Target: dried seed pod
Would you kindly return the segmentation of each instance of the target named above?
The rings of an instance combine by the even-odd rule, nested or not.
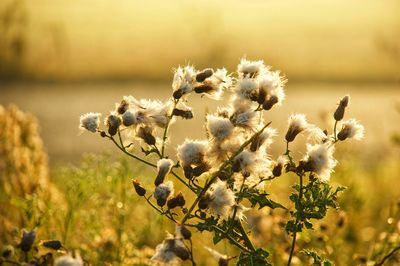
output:
[[[202,82],[206,79],[212,76],[214,72],[213,71],[211,68],[206,68],[208,69],[205,69],[196,75],[196,81],[198,82]]]
[[[180,232],[183,238],[187,240],[191,239],[192,234],[191,231],[184,226],[182,226],[184,225],[180,226]]]
[[[142,139],[143,139],[146,144],[151,145],[155,145],[156,141],[155,137],[152,134],[152,129],[149,127],[140,127],[137,133],[137,136]]]
[[[62,245],[61,241],[57,240],[45,240],[47,241],[43,241],[42,244],[44,247],[49,248],[55,250],[59,250],[62,246]]]
[[[197,177],[201,175],[211,169],[211,166],[208,164],[204,162],[199,165],[193,168],[192,173],[193,177]]]
[[[211,86],[206,84],[203,84],[196,86],[194,89],[195,92],[198,93],[207,93],[213,90],[214,88]]]
[[[183,167],[184,174],[187,179],[191,180],[193,177],[193,168],[189,165],[187,165]]]
[[[108,128],[108,133],[112,136],[116,135],[118,131],[119,126],[121,125],[121,121],[120,118],[115,115],[109,115],[106,119],[106,124]]]
[[[182,207],[186,204],[185,199],[182,193],[181,192],[167,201],[167,205],[168,209],[173,209],[177,207]]]
[[[101,131],[100,134],[100,136],[104,138],[105,137],[107,136],[105,131]]]
[[[155,201],[157,201],[157,205],[161,207],[163,207],[166,203],[167,199],[165,198],[159,198]]]
[[[283,166],[282,164],[278,164],[274,166],[272,173],[273,173],[274,177],[278,177],[281,176],[282,172]]]
[[[193,114],[191,110],[183,110],[176,108],[174,108],[172,113],[174,116],[178,116],[183,118],[184,119],[191,119],[193,118]]]
[[[208,195],[206,195],[202,197],[199,201],[198,205],[199,209],[204,209],[208,208],[208,205],[210,201],[210,199]]]
[[[122,115],[123,114],[126,112],[129,107],[129,103],[125,100],[122,100],[118,107],[117,108],[117,112]]]
[[[21,241],[19,245],[20,249],[25,252],[26,252],[30,251],[34,242],[36,238],[36,233],[34,230],[30,231],[26,231],[25,228],[22,233]]]
[[[274,95],[272,96],[267,100],[263,103],[263,109],[265,110],[269,110],[279,101],[277,96]]]
[[[265,101],[266,99],[267,93],[264,89],[260,88],[258,93],[257,102],[258,104],[262,105]]]
[[[190,254],[188,250],[183,246],[177,245],[175,245],[173,251],[175,255],[184,261],[190,258]]]
[[[337,121],[339,121],[343,119],[346,107],[348,106],[350,97],[347,95],[341,99],[337,108],[335,112],[334,113],[334,119]]]
[[[146,193],[146,189],[143,187],[141,185],[138,180],[133,180],[132,183],[134,188],[136,192],[139,196],[144,196]]]

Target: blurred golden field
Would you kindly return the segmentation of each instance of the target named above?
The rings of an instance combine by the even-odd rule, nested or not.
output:
[[[255,60],[262,59],[275,70],[280,69],[288,80],[284,105],[267,112],[265,118],[279,133],[269,152],[274,159],[285,151],[284,134],[287,128],[287,116],[293,113],[305,113],[311,122],[325,129],[333,129],[332,116],[340,97],[351,94],[351,102],[345,117],[355,117],[364,125],[366,132],[364,140],[339,146],[335,155],[339,162],[331,179],[331,184],[347,186],[347,190],[340,195],[340,211],[329,210],[327,218],[299,236],[299,248],[313,248],[338,265],[376,265],[387,254],[395,250],[385,265],[399,265],[400,259],[400,161],[400,2],[396,0],[334,1],[159,1],[116,1],[0,0],[0,218],[0,249],[18,245],[23,228],[38,232],[34,251],[56,257],[67,252],[79,253],[86,265],[153,265],[150,259],[157,244],[164,239],[165,231],[174,232],[174,225],[146,206],[144,200],[136,195],[130,180],[139,179],[146,187],[152,184],[156,171],[118,153],[110,141],[78,130],[79,115],[96,110],[106,115],[126,95],[165,101],[171,96],[173,69],[179,65],[192,64],[199,69],[225,67],[232,73],[243,56]],[[252,228],[254,244],[270,251],[273,265],[284,265],[287,258],[290,241],[281,224],[289,214],[275,210],[250,213],[247,223]],[[204,115],[215,110],[221,103],[202,97],[191,97],[189,103],[194,109],[194,120],[178,121],[170,127],[173,139],[167,148],[168,154],[176,154],[175,147],[187,138],[205,138]],[[223,241],[214,247],[211,233],[194,233],[195,254],[198,265],[218,265],[203,247],[212,247],[233,257],[239,252]],[[273,199],[291,207],[288,196],[296,177],[285,175],[270,183],[267,189]],[[40,240],[59,239],[67,250],[55,251],[45,248]],[[294,158],[300,159],[305,151],[305,136],[293,144]],[[306,266],[304,256],[299,254],[293,264]],[[15,257],[23,261],[25,255],[16,248]],[[0,265],[12,265],[1,256]]]

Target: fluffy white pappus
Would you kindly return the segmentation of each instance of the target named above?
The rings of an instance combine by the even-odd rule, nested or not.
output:
[[[328,142],[323,144],[314,144],[316,145],[307,144],[307,153],[303,160],[308,166],[311,171],[317,174],[320,179],[325,182],[329,181],[331,173],[332,173],[335,166],[336,166],[337,162],[333,157],[334,150],[334,146]]]
[[[177,262],[177,257],[175,253],[176,249],[177,246],[181,246],[185,247],[181,240],[175,239],[173,235],[169,234],[168,234],[165,240],[160,244],[156,246],[155,253],[152,257],[151,260],[163,263],[170,265],[175,265]]]
[[[203,141],[186,139],[183,144],[179,145],[177,148],[177,156],[182,166],[190,165],[195,164],[199,164],[203,162],[204,161],[204,157],[206,154],[208,145],[208,141]]]
[[[263,60],[253,61],[247,60],[246,58],[242,58],[238,66],[237,71],[239,75],[239,77],[251,77],[253,78],[258,76],[259,75],[264,73],[264,72],[268,71],[268,69],[265,65]]]
[[[230,110],[230,114],[231,112],[230,118],[232,122],[235,126],[241,127],[252,130],[259,124],[259,120],[256,115],[252,107],[252,102],[246,99],[242,99],[238,97],[234,97],[231,99]]]
[[[304,114],[293,114],[289,116],[288,123],[288,129],[287,133],[285,137],[288,142],[290,142],[294,140],[297,135],[298,134],[304,130],[307,129],[308,125],[309,125]]]
[[[256,80],[249,78],[242,78],[244,79],[239,79],[237,83],[235,88],[235,92],[237,96],[243,99],[250,99],[257,96],[259,84],[258,84],[257,80]]]
[[[168,181],[166,182],[161,184],[157,186],[153,194],[154,198],[157,200],[161,199],[165,200],[167,199],[174,194],[174,188],[173,183],[172,181]]]
[[[257,145],[257,149],[261,148],[259,147],[263,147],[267,148],[272,144],[274,140],[273,139],[277,134],[277,130],[273,128],[268,127],[266,128],[265,128],[263,132],[257,137],[255,141],[255,145]],[[252,144],[251,146],[253,146]]]
[[[70,255],[64,255],[55,259],[54,264],[54,266],[83,266],[83,261],[82,259],[78,254],[75,258]]]
[[[173,162],[171,159],[166,159],[164,158],[157,161],[157,168],[159,175],[160,175],[164,176],[170,172],[174,163]]]
[[[284,166],[288,163],[288,159],[287,156],[283,155],[282,155],[278,157],[276,161],[276,165],[278,165],[282,167]]]
[[[208,206],[210,211],[213,215],[217,215],[224,219],[228,219],[231,212],[231,208],[235,205],[235,195],[233,191],[227,187],[227,182],[219,180],[212,184],[207,193],[207,194],[210,199]]]
[[[314,143],[322,143],[326,142],[329,138],[328,137],[323,130],[318,127],[314,125],[309,124],[308,128],[306,130],[309,135],[308,136],[308,140]]]
[[[210,98],[216,100],[220,100],[225,90],[228,90],[232,85],[232,79],[228,74],[226,68],[221,68],[223,69],[218,69],[214,72],[212,76],[206,79],[203,83],[203,85],[211,89],[207,91],[203,94]]]
[[[264,75],[259,78],[259,90],[264,89],[269,97],[274,96],[276,97],[278,102],[277,101],[276,105],[280,106],[285,98],[284,86],[286,82],[286,78],[285,80],[284,77],[280,76],[280,72],[276,71],[272,72],[268,72]]]
[[[338,133],[338,137],[341,141],[347,138],[352,139],[359,140],[363,139],[365,130],[364,128],[357,120],[353,119],[349,119],[349,120],[343,122],[341,131]]]
[[[211,136],[218,141],[222,141],[230,137],[232,134],[234,126],[228,118],[219,117],[212,114],[208,114],[206,118],[207,122],[206,123],[207,129]]]
[[[193,90],[193,85],[195,81],[196,73],[196,71],[193,66],[188,65],[188,66],[183,67],[179,67],[175,69],[172,86],[174,92],[179,90],[181,93],[181,95],[187,94]]]
[[[253,152],[246,150],[241,152],[237,157],[236,155],[235,161],[239,166],[243,175],[246,176],[252,175],[256,176],[263,175],[269,175],[270,173],[271,161],[270,158],[269,160],[266,153],[262,150],[256,151],[258,152]]]
[[[234,138],[230,138],[222,142],[216,141],[215,140],[211,142],[211,144],[210,148],[208,152],[208,156],[210,157],[210,162],[215,162],[213,163],[217,164],[224,161],[230,157],[233,153],[237,151],[246,139],[245,138],[242,133],[241,135],[235,128],[233,135],[235,136]]]
[[[236,208],[235,220],[237,220],[242,221],[246,219],[245,212],[246,212],[251,209],[241,204],[237,204],[233,209],[232,207],[232,211],[231,218],[233,215],[234,209]]]
[[[138,124],[138,120],[136,116],[136,112],[132,109],[129,109],[123,113],[122,116],[122,121],[123,125],[127,127],[132,126],[134,126]]]
[[[98,129],[100,124],[100,120],[101,114],[99,113],[95,113],[89,112],[91,113],[87,113],[80,116],[80,123],[79,128],[82,130],[87,130],[94,133],[97,132]]]

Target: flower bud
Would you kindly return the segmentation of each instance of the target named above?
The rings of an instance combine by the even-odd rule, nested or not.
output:
[[[49,248],[54,250],[58,250],[62,247],[62,243],[58,240],[46,240],[48,241],[43,241],[42,244],[44,247]]]
[[[334,119],[337,121],[339,121],[343,119],[345,111],[345,109],[348,105],[350,97],[347,95],[341,99],[337,108],[335,112],[334,113]]]
[[[218,261],[218,266],[228,266],[229,264],[229,259],[221,257]]]
[[[183,238],[187,240],[191,239],[192,234],[190,230],[188,229],[183,225],[178,227],[181,235],[182,235]]]
[[[126,100],[122,100],[118,107],[117,106],[117,110],[118,114],[122,114],[121,115],[125,113],[127,110],[129,106],[129,104]]]
[[[198,82],[202,82],[206,79],[212,76],[213,74],[213,70],[210,68],[206,68],[208,69],[205,69],[196,75],[196,81]]]
[[[173,195],[174,190],[172,181],[168,181],[165,183],[163,183],[156,187],[156,188],[153,194],[154,198],[157,200],[157,204],[161,207],[163,207],[166,203],[168,198],[172,195]]]
[[[285,138],[287,142],[291,142],[295,139],[298,134],[308,127],[308,124],[306,120],[305,115],[301,114],[294,114],[289,117],[289,127],[287,132]]]
[[[193,168],[192,173],[193,177],[197,177],[201,175],[211,169],[211,166],[208,164],[204,162],[199,165]]]
[[[100,136],[104,138],[105,137],[107,136],[105,131],[101,131],[100,134]]]
[[[172,113],[174,116],[178,116],[183,118],[184,119],[191,119],[193,118],[193,114],[191,110],[183,110],[175,108]]]
[[[142,139],[143,139],[146,144],[151,145],[155,145],[156,141],[155,137],[152,134],[152,129],[149,127],[140,127],[137,133],[137,136]]]
[[[146,189],[143,187],[141,185],[138,180],[133,180],[132,183],[134,188],[136,192],[139,196],[144,196],[146,193]]]
[[[260,88],[258,93],[257,102],[257,103],[261,105],[265,102],[267,94],[266,90],[265,90],[261,88]]]
[[[191,180],[193,177],[193,168],[189,165],[185,165],[183,168],[184,174],[187,179]]]
[[[209,92],[213,90],[213,87],[209,85],[205,84],[201,84],[201,85],[196,86],[194,89],[195,92],[200,94],[201,93],[205,93]]]
[[[26,231],[25,228],[22,233],[23,233],[22,236],[19,246],[22,251],[26,252],[30,251],[34,242],[36,238],[36,233],[34,230],[30,231]]]
[[[189,259],[190,255],[189,251],[183,246],[177,245],[176,244],[173,250],[175,255],[184,261],[188,259]]]
[[[265,110],[269,110],[279,101],[277,96],[274,95],[272,96],[267,100],[263,103],[263,109]]]
[[[173,197],[167,201],[167,205],[168,209],[173,209],[177,207],[182,207],[186,204],[185,199],[182,193],[180,191],[180,193]]]
[[[202,197],[199,201],[198,205],[199,209],[204,209],[208,208],[208,205],[210,201],[210,199],[208,195],[206,195]]]
[[[106,119],[105,123],[108,128],[108,133],[112,136],[116,135],[118,131],[119,126],[121,125],[121,121],[120,118],[115,115],[110,114]]]
[[[155,186],[157,186],[164,182],[164,180],[166,176],[171,170],[173,165],[173,161],[169,159],[160,159],[157,163],[158,174],[155,180]]]
[[[274,176],[274,177],[278,177],[281,176],[282,171],[283,167],[282,165],[278,164],[276,165],[275,165],[272,172]]]

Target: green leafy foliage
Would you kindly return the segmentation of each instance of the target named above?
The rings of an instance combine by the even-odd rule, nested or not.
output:
[[[267,206],[271,208],[272,209],[279,208],[286,209],[283,205],[268,198],[269,194],[265,193],[261,193],[257,190],[253,188],[249,188],[245,190],[244,190],[242,194],[243,198],[247,198],[250,202],[252,207],[256,206],[258,203],[259,209],[261,209]]]
[[[260,248],[250,253],[241,253],[239,257],[239,259],[237,263],[238,266],[265,266],[272,265],[267,260],[269,253],[265,250]]]
[[[312,265],[315,266],[333,266],[334,264],[329,260],[325,259],[318,255],[315,251],[311,250],[303,250],[302,253],[303,253],[310,257],[314,260]]]

